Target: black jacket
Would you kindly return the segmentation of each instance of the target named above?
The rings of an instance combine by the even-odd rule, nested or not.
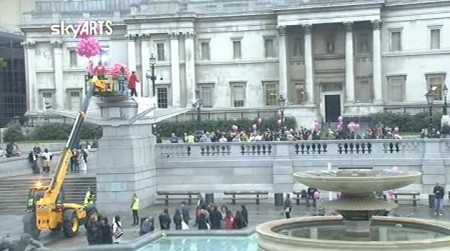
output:
[[[163,213],[159,215],[159,219],[161,230],[169,230],[170,228],[171,220],[169,215],[164,213]]]
[[[221,229],[222,227],[221,223],[222,221],[222,215],[220,211],[216,210],[212,210],[210,214],[211,229]]]
[[[435,195],[437,199],[443,199],[444,195],[444,188],[441,186],[435,186],[433,190],[433,192]]]

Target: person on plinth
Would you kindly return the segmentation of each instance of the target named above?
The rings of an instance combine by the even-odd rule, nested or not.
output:
[[[98,75],[97,76],[100,80],[104,80],[105,78],[106,73],[106,69],[104,65],[103,65],[101,61],[99,61],[97,66],[94,69],[94,75]]]
[[[131,97],[135,96],[135,97],[139,96],[137,94],[136,87],[136,83],[139,83],[139,81],[136,74],[135,75],[135,71],[133,71],[129,78],[128,83],[128,87],[130,90],[130,95]]]
[[[132,198],[131,207],[130,205],[132,212],[133,218],[133,222],[132,226],[140,225],[139,224],[139,219],[138,212],[140,205],[140,200],[139,196],[135,193],[134,193]]]

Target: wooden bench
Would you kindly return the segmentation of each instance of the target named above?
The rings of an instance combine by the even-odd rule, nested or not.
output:
[[[191,204],[193,199],[197,199],[197,194],[198,196],[199,192],[191,191],[158,191],[157,194],[159,196],[164,196],[164,198],[162,198],[163,199],[165,200],[165,204],[168,205],[171,198],[168,198],[171,196],[187,196],[188,204]],[[172,198],[174,200],[180,200],[180,198]],[[161,199],[159,198],[156,199]]]
[[[413,202],[413,206],[417,206],[417,201],[420,201],[420,199],[416,197],[420,195],[420,192],[411,192],[399,191],[393,193],[394,197],[394,202],[398,204],[398,201],[411,201]],[[398,198],[398,196],[408,196],[413,198]]]
[[[256,200],[256,204],[258,205],[260,204],[260,200],[264,199],[268,199],[268,192],[266,191],[228,191],[224,192],[224,195],[230,195],[233,197],[229,198],[224,198],[224,200],[231,200],[232,202],[232,204],[236,204],[236,201],[237,199],[242,200]],[[250,198],[246,197],[242,198],[243,197],[237,198],[236,196],[240,195],[255,195],[255,197]]]
[[[302,191],[293,191],[293,194],[297,196],[294,199],[296,200],[296,204],[298,205],[300,204],[300,200],[303,199],[304,199],[307,204],[308,202],[308,197],[307,199],[308,194],[306,192],[306,197],[303,197],[302,195]]]

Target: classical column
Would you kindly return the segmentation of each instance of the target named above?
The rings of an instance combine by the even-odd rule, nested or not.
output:
[[[36,43],[32,41],[28,41],[21,43],[24,47],[24,51],[26,63],[25,65],[26,69],[26,89],[27,95],[28,113],[35,113],[39,111],[39,94],[36,85],[36,70],[35,72],[36,66]]]
[[[180,97],[181,99],[180,90],[180,68],[179,47],[179,33],[172,33],[168,36],[170,36],[171,44],[170,43],[171,49],[171,78],[172,101],[172,105],[175,107],[180,107]]]
[[[54,60],[53,64],[54,70],[54,86],[56,98],[56,108],[61,110],[65,108],[66,102],[65,103],[66,98],[66,94],[65,90],[66,90],[65,82],[63,78],[63,63],[62,48],[63,42],[59,40],[54,40],[56,41],[51,41],[51,45],[53,46],[53,52]]]
[[[347,22],[349,23],[344,23],[344,24],[346,28],[346,45],[345,49],[346,71],[346,81],[345,85],[346,95],[346,103],[354,103],[355,99],[355,92],[354,71],[354,67],[353,34],[352,29],[353,23],[351,22]]]
[[[186,82],[186,89],[185,87],[186,93],[183,95],[186,95],[186,100],[187,100],[186,104],[187,108],[192,106],[192,101],[195,97],[193,96],[194,92],[193,91],[196,87],[195,63],[195,55],[194,34],[189,32],[185,34],[185,60]]]
[[[146,73],[150,68],[150,60],[149,62],[150,56],[150,34],[141,34],[140,36],[141,50],[141,62],[142,66],[141,69],[142,71],[139,77],[140,77],[140,82],[137,86],[138,94],[138,96],[143,97],[150,97],[150,84],[146,82],[148,81],[146,78]]]
[[[288,85],[289,80],[288,75],[288,70],[287,49],[286,26],[279,26],[277,27],[278,31],[278,43],[279,51],[278,55],[279,59],[279,93],[284,97],[288,98]]]
[[[304,52],[305,72],[305,81],[306,87],[307,103],[313,104],[315,103],[314,96],[314,74],[313,63],[312,40],[312,25],[307,24],[309,25],[303,25],[304,31],[304,46],[305,54]]]
[[[382,82],[381,61],[381,44],[380,46],[381,40],[380,32],[381,24],[381,20],[376,20],[372,22],[373,26],[373,81],[374,99],[374,103],[382,103]]]
[[[132,34],[128,34],[130,35],[127,35],[128,43],[128,66],[130,71],[136,71],[136,43],[137,35]]]

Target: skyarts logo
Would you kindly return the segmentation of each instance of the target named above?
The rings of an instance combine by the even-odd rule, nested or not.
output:
[[[112,21],[83,21],[77,24],[68,24],[64,21],[61,21],[60,24],[57,24],[50,26],[51,34],[52,35],[72,36],[74,38],[85,36],[110,35],[113,35]]]

